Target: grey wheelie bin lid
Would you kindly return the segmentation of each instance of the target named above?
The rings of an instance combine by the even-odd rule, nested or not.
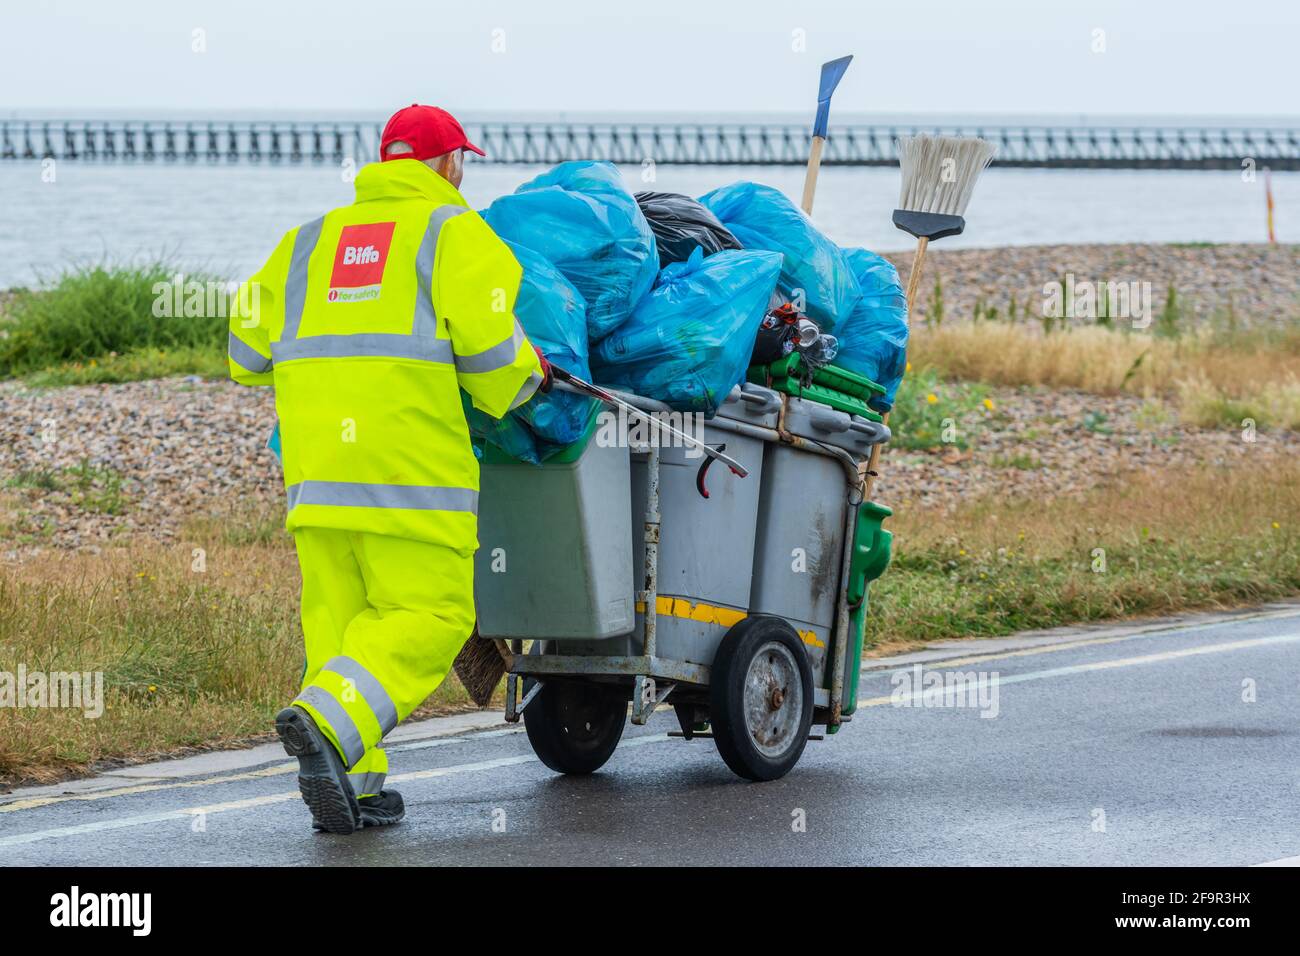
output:
[[[858,454],[868,454],[872,445],[889,440],[891,434],[887,425],[834,409],[827,405],[796,397],[788,397],[785,426],[788,431],[800,437],[811,439]]]

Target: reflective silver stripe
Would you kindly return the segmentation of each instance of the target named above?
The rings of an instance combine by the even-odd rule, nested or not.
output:
[[[380,726],[383,734],[390,732],[398,724],[398,716],[396,708],[390,696],[380,682],[367,669],[354,659],[343,655],[332,659],[325,664],[322,669],[337,674],[350,682],[369,707]]]
[[[436,334],[437,324],[431,289],[438,237],[443,225],[453,217],[469,211],[467,207],[444,205],[431,212],[429,223],[416,256],[416,266],[418,286],[413,325],[413,334],[432,336]]]
[[[355,333],[311,336],[271,343],[272,356],[276,363],[312,358],[335,358],[380,357],[412,360],[446,364],[451,364],[454,358],[450,341],[431,336],[394,333]]]
[[[228,336],[228,357],[246,371],[252,374],[260,374],[271,370],[273,363],[272,359],[263,356],[236,336],[232,331]]]
[[[294,339],[298,333],[306,297],[308,278],[308,261],[319,239],[324,216],[301,226],[296,234],[285,286],[285,310],[282,340]]]
[[[287,487],[288,507],[292,509],[299,505],[316,505],[477,512],[478,493],[475,489],[440,486],[403,485],[307,480]]]
[[[349,767],[355,764],[364,755],[366,748],[355,722],[339,702],[325,690],[316,686],[308,686],[295,699],[307,703],[317,711],[333,731],[343,751],[344,762]]]
[[[544,381],[542,374],[538,372],[532,372],[529,378],[524,384],[509,407],[512,410],[523,404],[531,398]]]
[[[348,773],[348,779],[356,796],[376,795],[381,792],[386,778],[386,773],[379,772]]]
[[[459,373],[486,373],[509,367],[517,358],[520,348],[527,340],[524,331],[516,319],[511,337],[481,352],[471,355],[455,355],[455,365]]]

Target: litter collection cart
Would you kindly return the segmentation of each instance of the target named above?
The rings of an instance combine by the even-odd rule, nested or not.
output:
[[[609,760],[621,737],[631,701],[631,723],[644,724],[660,704],[673,707],[682,739],[711,735],[724,761],[739,775],[756,781],[780,778],[796,764],[815,725],[833,735],[854,713],[869,583],[883,572],[890,558],[891,534],[881,526],[890,510],[862,499],[865,465],[872,446],[889,438],[889,429],[864,402],[875,384],[826,368],[814,379],[787,361],[755,369],[702,428],[685,429],[743,464],[750,474],[742,479],[720,467],[705,473],[709,459],[625,414],[596,409],[583,438],[538,466],[518,462],[488,446],[482,463],[476,584],[479,634],[507,648],[506,721],[522,719],[538,758],[558,773],[591,773]],[[615,396],[682,429],[683,416],[652,400],[616,391]]]

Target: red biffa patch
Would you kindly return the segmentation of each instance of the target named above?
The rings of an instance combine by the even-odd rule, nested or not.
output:
[[[395,221],[347,226],[343,228],[336,251],[328,296],[330,302],[352,302],[380,298],[383,273],[395,227]]]

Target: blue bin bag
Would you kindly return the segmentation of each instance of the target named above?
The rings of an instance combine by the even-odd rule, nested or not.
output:
[[[655,238],[649,224],[615,166],[609,162],[577,161],[562,163],[519,187],[515,193],[495,200],[482,216],[498,235],[512,243],[524,246],[551,261],[585,298],[588,339],[594,343],[622,324],[653,285],[659,264]]]
[[[491,444],[513,458],[535,464],[540,463],[540,453],[536,438],[526,424],[512,411],[498,420],[474,407],[468,394],[461,391],[462,405],[471,434],[471,444]]]
[[[734,386],[744,379],[759,327],[780,274],[782,257],[778,253],[755,250],[717,252],[706,259],[698,247],[685,262],[671,264],[662,270],[655,288],[639,305],[625,325],[592,348],[592,366],[596,382],[662,401],[678,411],[700,412],[712,416]]]
[[[864,249],[845,249],[844,253],[859,286],[861,298],[848,319],[836,329],[840,349],[832,364],[865,375],[886,389],[885,395],[872,397],[871,406],[882,413],[891,408],[905,371],[909,327],[905,293],[896,269],[887,259]]]
[[[278,460],[282,463],[282,453],[280,427],[279,422],[277,418],[266,443],[266,447],[271,450]]]
[[[798,290],[803,290],[802,311],[824,331],[838,333],[838,327],[854,310],[859,294],[852,272],[840,248],[820,232],[797,206],[775,188],[752,182],[738,182],[715,190],[701,197],[699,201],[716,215],[745,248],[780,252],[785,256],[779,286],[785,296],[798,304]]]
[[[584,299],[574,286],[543,256],[516,243],[507,243],[524,271],[514,313],[532,343],[540,348],[549,361],[583,378],[590,378]],[[539,463],[553,452],[581,438],[586,428],[594,400],[555,390],[547,395],[538,394],[499,421],[467,404],[467,417],[472,433],[522,461]]]

